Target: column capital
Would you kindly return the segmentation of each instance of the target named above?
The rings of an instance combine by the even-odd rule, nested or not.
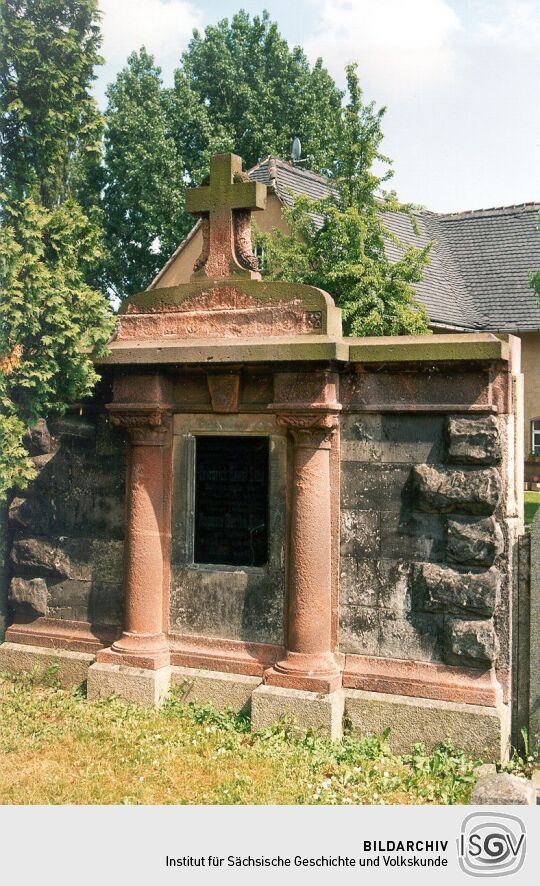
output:
[[[276,420],[279,425],[287,427],[294,441],[295,445],[308,448],[330,448],[333,436],[339,425],[339,416],[334,413],[307,413],[303,414],[293,413],[281,413],[276,415]]]
[[[171,419],[171,409],[166,406],[155,406],[144,404],[117,404],[113,403],[106,406],[111,416],[112,423],[117,427],[125,428],[129,433],[132,445],[157,446],[165,445]]]

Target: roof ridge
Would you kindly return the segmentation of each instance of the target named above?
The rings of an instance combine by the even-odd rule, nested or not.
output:
[[[514,210],[535,211],[540,211],[540,200],[538,201],[526,201],[521,203],[445,212],[438,212],[425,207],[413,207],[413,213],[421,215],[429,215],[437,218],[462,217],[469,217],[475,215],[486,215],[496,213],[510,212]],[[279,166],[293,171],[298,174],[331,186],[332,182],[330,178],[314,171],[302,168],[270,153],[247,171],[252,172],[273,161]]]
[[[328,177],[312,171],[308,169],[304,169],[280,158],[276,156],[270,155],[267,159],[268,161],[273,160],[275,161],[277,165],[294,171],[296,173],[302,176],[308,177],[330,186],[332,181]]]
[[[446,212],[432,212],[428,210],[431,214],[438,218],[446,218],[453,217],[457,218],[464,217],[470,217],[476,215],[487,215],[509,213],[516,210],[529,211],[540,211],[540,201],[529,201],[521,203],[465,210]]]

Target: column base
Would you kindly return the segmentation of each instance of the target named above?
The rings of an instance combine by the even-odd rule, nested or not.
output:
[[[90,667],[88,673],[87,694],[88,700],[107,698],[113,695],[124,701],[153,706],[159,706],[164,702],[169,692],[171,669],[167,666],[156,669],[148,669],[116,664],[97,662]]]
[[[253,691],[251,699],[251,716],[252,728],[257,731],[270,727],[285,716],[292,718],[300,732],[309,729],[338,741],[342,738],[343,728],[344,696],[340,689],[324,695],[319,693],[267,685],[261,685]]]
[[[125,631],[120,638],[110,647],[99,651],[96,657],[97,662],[151,670],[157,670],[170,665],[170,651],[164,634],[148,635],[131,634]]]
[[[12,674],[30,673],[36,675],[37,680],[42,680],[49,672],[52,681],[56,681],[62,688],[71,688],[80,684],[86,680],[90,666],[95,662],[95,655],[77,651],[70,651],[9,642],[4,642],[0,647],[0,672]]]
[[[318,693],[331,693],[342,687],[342,671],[345,659],[344,655],[337,653],[329,653],[321,655],[310,655],[301,653],[287,652],[285,658],[275,664],[272,668],[265,672],[264,681],[267,685]]]
[[[345,689],[345,713],[356,735],[381,735],[385,729],[391,727],[387,742],[392,751],[397,754],[408,754],[416,743],[423,743],[429,753],[440,742],[448,741],[471,756],[488,761],[504,761],[508,759],[510,743],[508,706],[503,704],[494,707],[380,693],[360,690]]]

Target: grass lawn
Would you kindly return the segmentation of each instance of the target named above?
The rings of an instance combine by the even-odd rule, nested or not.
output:
[[[347,736],[341,745],[308,734],[295,738],[290,724],[282,723],[265,732],[251,733],[247,718],[170,700],[159,710],[125,704],[113,699],[88,703],[81,688],[70,692],[57,688],[51,676],[45,686],[28,676],[15,679],[0,677],[0,804],[15,804],[449,804],[466,802],[476,778],[474,761],[446,745],[427,756],[419,746],[413,754],[400,757],[390,753],[383,738],[353,739]]]
[[[531,524],[535,514],[540,505],[540,492],[534,492],[526,491],[525,493],[524,518],[526,528]]]

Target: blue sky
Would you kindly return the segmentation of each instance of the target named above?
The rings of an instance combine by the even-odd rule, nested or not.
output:
[[[143,44],[154,54],[167,83],[194,26],[202,28],[243,8],[255,15],[266,8],[291,44],[301,44],[312,61],[320,55],[335,78],[342,84],[344,64],[357,60],[365,97],[387,107],[383,149],[394,161],[393,185],[400,197],[442,212],[540,200],[540,0],[269,0],[265,3],[198,0],[102,0],[105,62],[95,89],[102,102],[105,86],[123,65],[129,52]]]

